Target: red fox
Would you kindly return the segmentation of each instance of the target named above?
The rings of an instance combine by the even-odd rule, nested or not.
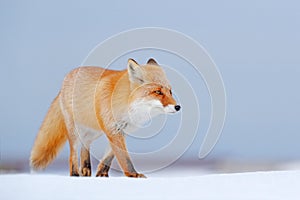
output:
[[[56,156],[67,140],[69,141],[70,149],[70,157],[69,161],[70,171],[70,176],[91,176],[90,148],[90,144],[96,139],[104,133],[108,139],[109,143],[109,150],[102,159],[97,168],[96,176],[107,177],[113,159],[116,158],[124,173],[127,177],[146,178],[143,174],[137,173],[132,163],[126,147],[125,138],[126,131],[133,131],[152,117],[159,114],[168,113],[174,113],[180,110],[181,107],[176,102],[172,95],[171,87],[162,68],[157,63],[152,57],[145,65],[140,65],[133,59],[128,59],[127,69],[121,71],[104,69],[99,67],[80,67],[73,70],[65,77],[62,87],[59,93],[52,103],[38,133],[31,152],[30,163],[32,169],[44,169]],[[78,151],[80,147],[80,169],[78,165]]]

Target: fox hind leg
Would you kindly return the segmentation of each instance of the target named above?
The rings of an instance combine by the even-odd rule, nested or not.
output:
[[[82,145],[81,150],[80,156],[81,166],[80,164],[81,171],[81,175],[84,176],[91,176],[91,163],[90,159],[89,144],[88,146]]]
[[[79,176],[78,163],[77,147],[76,146],[78,145],[72,145],[70,141],[70,157],[69,161],[70,169],[70,176]]]
[[[70,166],[70,176],[79,176],[78,163],[78,140],[76,136],[77,133],[75,131],[74,125],[71,120],[70,122],[65,123],[67,124],[68,135],[68,139],[70,147],[69,168]]]

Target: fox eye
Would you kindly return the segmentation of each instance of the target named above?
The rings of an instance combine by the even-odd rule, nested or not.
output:
[[[172,90],[170,90],[170,94],[172,95]]]
[[[162,90],[156,90],[155,93],[159,95],[163,95],[164,94],[160,91]]]

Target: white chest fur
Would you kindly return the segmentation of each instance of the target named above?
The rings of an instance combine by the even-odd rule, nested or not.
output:
[[[131,105],[126,116],[122,121],[126,122],[126,126],[123,126],[125,132],[131,132],[137,129],[138,128],[142,128],[151,118],[163,113],[163,107],[160,101],[156,100],[147,100],[149,101],[143,100],[138,100],[131,104]]]

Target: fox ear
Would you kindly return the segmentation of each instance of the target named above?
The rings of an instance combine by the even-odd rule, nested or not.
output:
[[[154,65],[158,65],[158,63],[152,58],[150,58],[147,63],[147,64]]]
[[[143,77],[143,70],[139,64],[133,59],[129,59],[128,62],[127,71],[128,69],[129,80],[134,83],[137,83],[142,84],[144,82]]]

